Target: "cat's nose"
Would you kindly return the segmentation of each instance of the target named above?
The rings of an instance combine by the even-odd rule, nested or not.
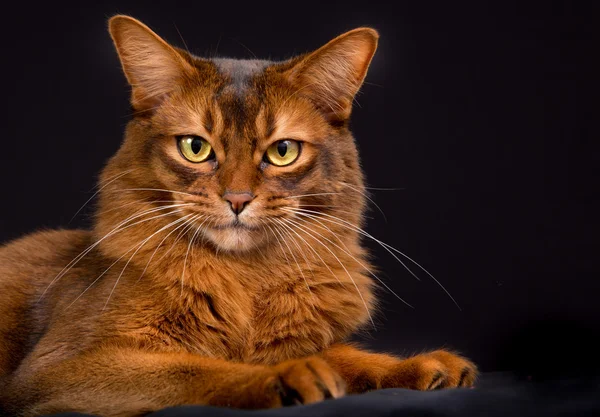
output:
[[[253,193],[247,192],[226,192],[223,196],[224,200],[228,201],[233,212],[238,216],[248,204],[254,197]]]

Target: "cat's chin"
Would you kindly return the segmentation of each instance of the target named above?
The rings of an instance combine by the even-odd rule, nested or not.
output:
[[[255,230],[237,227],[230,227],[228,228],[222,228],[218,229],[212,228],[205,230],[204,234],[211,242],[221,250],[233,252],[248,252],[257,249],[263,243],[264,237],[263,233],[259,230]]]

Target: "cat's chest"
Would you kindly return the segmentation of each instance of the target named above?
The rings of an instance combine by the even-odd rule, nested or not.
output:
[[[318,288],[310,288],[303,280],[271,288],[249,287],[229,288],[226,292],[216,293],[201,292],[195,295],[194,307],[174,314],[161,317],[157,322],[156,334],[168,340],[168,344],[173,344],[195,353],[232,360],[256,363],[275,363],[290,358],[312,354],[322,350],[334,342],[346,336],[360,324],[361,319],[357,315],[338,314],[349,308],[344,297],[324,297]],[[343,294],[346,288],[337,288]]]
[[[159,313],[150,320],[153,324],[148,333],[154,341],[177,350],[183,349],[199,354],[233,360],[258,363],[275,363],[289,358],[313,354],[346,337],[368,320],[368,309],[371,303],[370,281],[358,271],[338,271],[334,268],[323,271],[313,268],[302,274],[284,266],[270,269],[256,265],[222,265],[218,268],[198,267],[189,276],[188,282],[196,284],[183,292],[180,285],[168,296],[160,309],[153,310]],[[150,297],[147,304],[150,309],[155,299]]]
[[[334,330],[345,324],[339,322],[334,318],[323,313],[325,308],[339,308],[334,300],[324,300],[303,281],[298,281],[282,286],[261,291],[256,295],[253,305],[253,320],[244,352],[244,360],[249,362],[268,363],[274,363],[291,358],[316,353],[331,344],[338,336]]]
[[[233,359],[256,363],[275,363],[288,359],[317,353],[335,342],[345,338],[363,324],[366,319],[366,308],[358,294],[347,286],[342,285],[324,290],[317,285],[308,284],[303,279],[272,288],[263,288],[252,294],[251,301],[239,315],[249,319],[236,325],[233,321],[226,327],[232,337],[224,340]]]

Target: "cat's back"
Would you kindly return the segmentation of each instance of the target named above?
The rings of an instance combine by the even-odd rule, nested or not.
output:
[[[83,230],[47,230],[34,233],[7,243],[0,247],[0,290],[23,285],[30,286],[40,284],[53,274],[57,273],[80,252],[85,249],[85,245],[91,241],[91,232]],[[5,298],[0,291],[0,307]]]
[[[2,376],[12,370],[17,364],[20,356],[18,352],[26,342],[27,333],[33,323],[31,310],[39,296],[57,274],[79,253],[85,249],[91,240],[91,233],[83,230],[56,230],[37,232],[7,243],[0,247],[0,389]]]

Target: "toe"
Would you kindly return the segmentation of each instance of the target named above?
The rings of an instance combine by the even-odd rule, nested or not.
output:
[[[437,350],[426,355],[434,358],[443,363],[447,370],[448,380],[447,387],[469,387],[474,384],[477,374],[477,368],[472,362],[461,356],[454,353],[442,350]]]
[[[287,361],[275,367],[279,376],[278,384],[282,405],[308,404],[325,400],[325,399],[342,397],[345,393],[344,383],[339,376],[334,372],[324,360],[317,358],[309,358],[307,359]]]
[[[382,388],[404,388],[420,390],[429,390],[443,388],[448,385],[448,373],[444,364],[440,361],[434,358],[423,355],[419,355],[402,361],[389,370],[383,378],[381,382]]]

